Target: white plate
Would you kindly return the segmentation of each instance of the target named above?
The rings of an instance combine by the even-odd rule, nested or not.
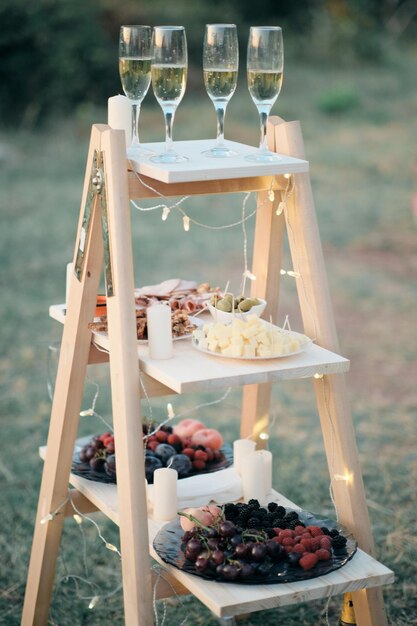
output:
[[[190,316],[189,314],[189,321],[193,324],[198,328],[202,327],[204,325],[204,321],[196,317]],[[177,337],[173,337],[173,341],[177,341],[186,339],[190,339],[192,337],[192,333],[193,331],[190,333]],[[148,340],[138,340],[137,343],[140,344],[148,344]]]
[[[268,356],[257,356],[253,357],[239,356],[233,356],[225,355],[219,352],[215,352],[205,349],[199,347],[196,341],[193,336],[192,343],[193,347],[201,352],[208,354],[212,356],[236,360],[243,360],[247,361],[260,360],[268,360],[293,356],[299,354],[306,349],[306,347],[312,344],[312,340],[310,339],[303,344],[301,346],[299,350],[283,354],[279,354]],[[282,333],[290,334],[296,337],[307,337],[301,333],[280,329]],[[263,322],[268,326],[271,325],[267,322]]]

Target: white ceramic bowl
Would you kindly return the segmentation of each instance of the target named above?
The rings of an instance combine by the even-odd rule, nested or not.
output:
[[[208,303],[207,307],[211,314],[214,320],[225,324],[230,323],[234,317],[240,319],[244,319],[251,315],[256,315],[260,318],[266,307],[267,301],[259,298],[257,299],[260,300],[260,304],[254,306],[247,312],[225,312],[220,310],[215,307],[210,303]]]

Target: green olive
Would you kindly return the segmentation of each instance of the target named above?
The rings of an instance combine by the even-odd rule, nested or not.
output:
[[[230,301],[226,298],[223,298],[217,303],[216,308],[219,310],[225,312],[231,312],[232,310],[232,302]]]
[[[245,299],[241,302],[240,303],[238,309],[243,312],[247,312],[252,308],[253,304],[252,300],[250,299]]]

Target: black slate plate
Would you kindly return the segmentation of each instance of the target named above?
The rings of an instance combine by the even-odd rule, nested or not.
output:
[[[265,584],[288,583],[315,578],[327,574],[340,568],[352,558],[357,549],[357,544],[353,537],[338,524],[332,520],[304,511],[297,511],[302,522],[307,525],[325,526],[330,529],[337,528],[347,539],[346,549],[340,555],[333,554],[331,559],[327,561],[319,561],[313,569],[305,571],[300,567],[291,566],[285,561],[273,564],[267,575],[256,574],[248,578],[229,581],[216,575],[215,571],[207,570],[200,572],[196,570],[194,563],[185,559],[181,538],[184,534],[178,518],[167,524],[159,531],[154,540],[153,545],[157,553],[163,561],[187,573],[195,575],[207,580],[213,580],[219,582],[231,582],[235,584]]]
[[[116,476],[109,475],[104,471],[97,471],[92,469],[87,462],[81,462],[79,456],[79,450],[93,438],[90,436],[77,439],[74,451],[71,472],[86,479],[107,484],[117,484]],[[233,451],[232,446],[225,444],[220,451],[224,458],[208,463],[206,469],[192,472],[186,477],[215,472],[226,468],[232,465],[233,461]]]

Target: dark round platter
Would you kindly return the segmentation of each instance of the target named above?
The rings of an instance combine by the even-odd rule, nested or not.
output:
[[[115,474],[110,475],[104,471],[97,471],[92,469],[88,463],[81,462],[79,456],[80,449],[91,440],[92,436],[88,436],[76,440],[71,471],[74,474],[82,477],[86,479],[107,484],[117,484],[117,479]],[[185,478],[198,475],[215,472],[226,468],[232,465],[233,461],[233,451],[232,446],[225,444],[221,449],[222,457],[221,459],[207,463],[207,467],[203,470],[195,471],[190,472]],[[151,484],[154,481],[147,481]]]
[[[256,573],[248,578],[229,581],[224,578],[220,578],[214,570],[206,570],[202,572],[196,570],[195,564],[185,558],[183,550],[184,546],[181,539],[184,533],[182,529],[178,518],[164,526],[155,537],[153,544],[157,553],[163,561],[187,573],[192,574],[204,579],[220,582],[231,582],[235,584],[265,584],[288,583],[315,578],[327,574],[340,568],[352,558],[357,549],[357,543],[349,533],[334,521],[305,511],[297,511],[302,522],[307,525],[325,526],[329,528],[337,528],[341,534],[345,536],[347,540],[346,548],[337,554],[333,553],[331,559],[327,561],[319,561],[314,568],[306,571],[299,567],[290,566],[287,560],[271,564],[271,568],[267,574]]]

